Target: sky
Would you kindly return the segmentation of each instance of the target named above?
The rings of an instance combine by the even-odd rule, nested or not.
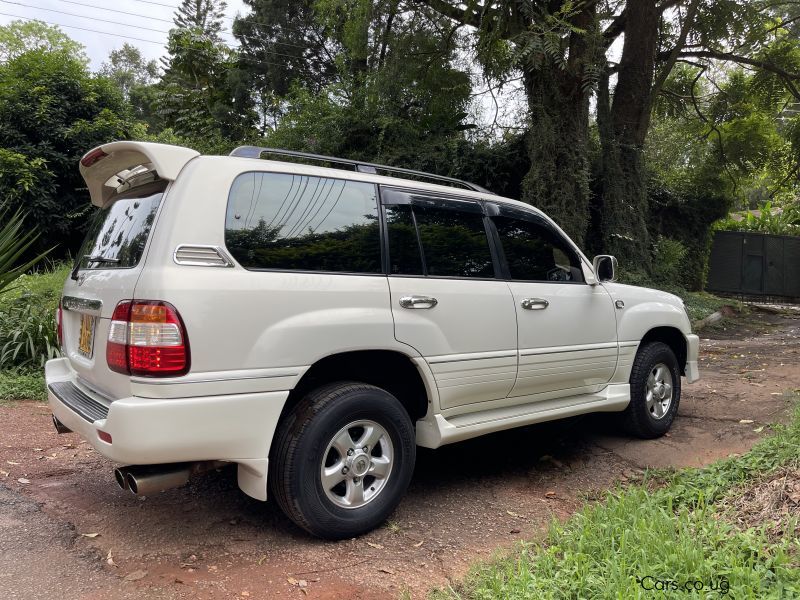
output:
[[[5,25],[19,18],[36,19],[60,26],[69,37],[85,46],[93,70],[97,70],[107,58],[111,50],[121,47],[124,42],[137,46],[147,59],[157,59],[164,55],[168,29],[173,26],[172,19],[180,0],[77,0],[0,0],[0,25]],[[241,0],[227,0],[224,40],[229,46],[236,46],[235,40],[230,33],[233,18],[238,14],[245,14],[250,11]]]

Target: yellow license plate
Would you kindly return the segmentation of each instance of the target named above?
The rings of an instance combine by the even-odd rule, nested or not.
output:
[[[86,315],[81,315],[81,322],[78,347],[79,352],[88,358],[92,358],[95,324],[96,316]]]

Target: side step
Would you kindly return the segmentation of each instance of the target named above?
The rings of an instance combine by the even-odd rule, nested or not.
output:
[[[422,447],[433,448],[494,432],[593,412],[615,412],[624,410],[630,401],[630,385],[626,384],[611,384],[599,393],[545,400],[531,401],[535,396],[522,397],[513,405],[477,412],[472,412],[446,418],[440,414],[433,415],[417,421],[416,428],[417,444]]]

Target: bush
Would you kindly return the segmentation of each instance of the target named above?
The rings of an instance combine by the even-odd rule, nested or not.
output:
[[[59,356],[56,330],[55,315],[62,288],[70,269],[67,264],[53,264],[48,270],[38,273],[21,275],[12,283],[12,289],[0,297],[0,369],[19,367],[40,368],[47,359]]]
[[[656,282],[663,283],[677,284],[683,282],[683,274],[682,270],[687,253],[687,249],[685,245],[679,241],[665,237],[659,236],[654,245],[653,277]]]
[[[58,357],[60,353],[58,345],[54,312],[47,307],[19,300],[8,311],[0,313],[0,369],[12,367],[41,367],[48,359]]]
[[[759,208],[760,212],[759,217],[748,212],[743,219],[738,221],[729,217],[715,223],[714,229],[722,231],[734,231],[757,232],[778,235],[800,235],[800,206],[787,206],[779,213],[773,213],[773,207],[771,202],[767,202]]]

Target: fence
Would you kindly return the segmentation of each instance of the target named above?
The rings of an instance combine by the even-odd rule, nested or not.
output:
[[[800,236],[783,236],[758,233],[720,231],[715,234],[710,257],[708,281],[706,287],[710,291],[733,293],[747,295],[757,295],[800,298]]]

